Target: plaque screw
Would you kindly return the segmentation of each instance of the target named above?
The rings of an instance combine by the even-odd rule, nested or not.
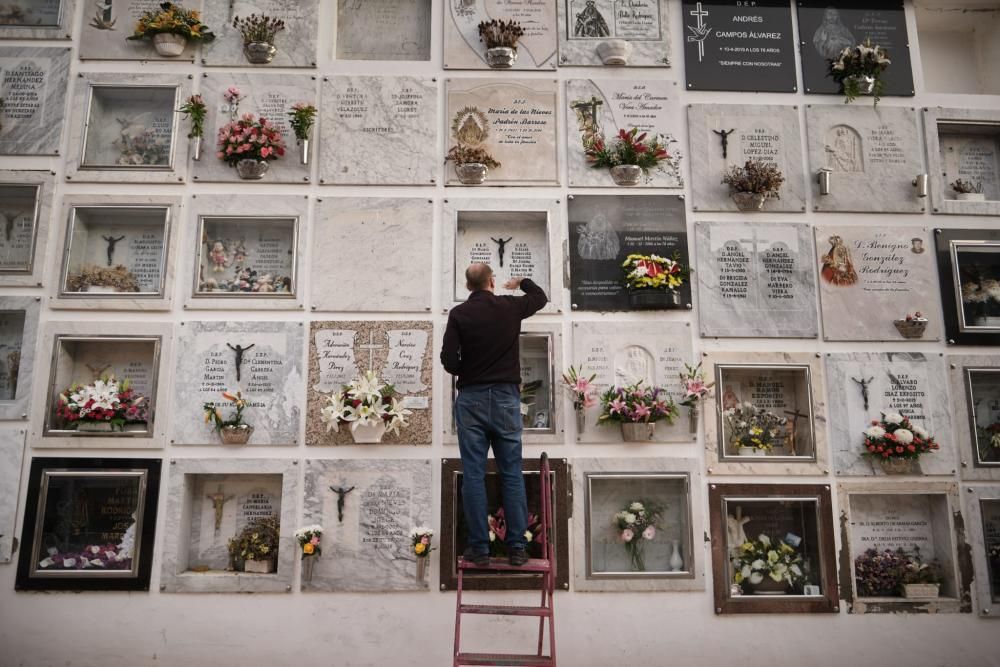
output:
[[[975,492],[974,491],[972,488],[966,488],[967,492],[971,494]]]
[[[22,419],[27,419],[27,414],[22,413],[21,416]]]
[[[440,583],[440,590],[442,591],[446,591],[447,589],[446,585],[442,583],[441,585]]]
[[[957,367],[956,364],[950,364],[950,368],[953,369],[955,369]]]
[[[835,605],[834,610],[835,611],[839,612],[840,611],[840,607]]]
[[[291,585],[287,585],[285,590],[287,591],[285,592],[291,592],[292,588]]]
[[[991,611],[990,608],[985,608],[980,612],[984,615],[988,615],[990,612]]]
[[[562,587],[564,590],[568,590],[569,589],[569,585],[568,582],[562,585]]]
[[[715,611],[716,611],[717,614],[721,614],[722,613],[722,609],[719,607],[717,607]]]
[[[968,467],[968,462],[963,460],[961,463],[962,467],[964,468]]]
[[[950,345],[954,345],[955,343],[954,339],[948,339],[947,343]]]
[[[165,584],[161,584],[159,588],[160,591],[164,591],[166,590],[166,586]]]

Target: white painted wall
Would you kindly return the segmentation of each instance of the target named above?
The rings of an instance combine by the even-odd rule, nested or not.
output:
[[[455,594],[435,592],[437,555],[433,554],[432,592],[417,594],[166,595],[158,592],[162,535],[158,535],[151,593],[14,594],[15,565],[0,566],[0,666],[137,667],[143,665],[336,665],[340,666],[443,665],[450,663]],[[710,568],[704,593],[610,594],[561,593],[556,596],[558,653],[564,666],[598,666],[623,663],[649,665],[913,665],[1000,665],[997,624],[971,615],[927,616],[835,615],[780,615],[717,617],[713,611]],[[441,280],[441,199],[462,196],[565,199],[569,188],[518,188],[470,193],[437,186],[426,188],[191,184],[162,186],[65,184],[62,164],[47,158],[4,158],[4,168],[50,168],[57,171],[58,195],[107,193],[183,195],[189,210],[192,195],[254,193],[324,196],[414,196],[434,198],[437,221],[434,230],[434,321],[443,327]],[[318,76],[341,73],[434,75],[440,78],[483,74],[441,71],[442,1],[434,2],[432,62],[426,63],[333,62],[332,57],[334,0],[322,1]],[[767,215],[766,220],[835,225],[996,226],[997,220],[919,215],[806,214]],[[526,619],[473,619],[464,623],[471,647],[531,649],[535,625]],[[820,341],[694,340],[695,350],[836,352],[896,350],[893,344],[825,344]],[[908,9],[917,99],[887,98],[884,105],[998,108],[1000,97],[926,93],[913,11]],[[629,71],[565,68],[554,74],[560,81],[583,77],[664,78],[684,82],[680,1],[670,1],[674,67],[668,70]],[[642,447],[570,444],[544,447],[553,456],[685,456],[705,461],[699,444]],[[842,104],[841,98],[773,94],[685,93],[680,85],[683,103],[784,104],[806,104]],[[179,305],[170,313],[42,312],[42,320],[178,322],[188,318]],[[74,71],[200,72],[194,65],[148,63],[73,63]],[[570,323],[580,320],[655,322],[656,315],[565,314],[538,318],[563,324],[564,358],[571,350]],[[254,448],[253,456],[299,458],[314,456],[356,458],[372,456],[371,449],[310,450],[299,448]],[[389,458],[457,457],[457,448],[438,439],[428,448],[382,447],[377,455]],[[313,319],[309,313],[199,313],[200,319]],[[164,458],[238,456],[243,453],[204,446],[163,451]],[[57,257],[50,256],[45,290],[0,289],[0,294],[52,294]],[[739,214],[693,214],[688,206],[689,234],[695,221],[740,221]],[[442,424],[444,376],[437,370],[436,424]],[[907,344],[907,351],[945,352],[944,344]],[[194,222],[186,219],[178,248],[189,248]],[[55,219],[49,240],[50,248],[66,223]],[[722,481],[788,481],[777,478],[728,478]],[[433,481],[435,508],[440,504],[438,474]],[[79,14],[91,11],[91,2],[79,1],[76,9]],[[166,493],[161,493],[159,526],[163,525]],[[299,284],[308,291],[309,271],[302,271]],[[678,127],[678,139],[687,147],[687,129]],[[178,274],[176,289],[187,289],[186,276]],[[525,599],[522,595],[482,595],[478,597]],[[536,457],[543,447],[529,446],[525,455]],[[25,491],[22,487],[18,522],[20,532]],[[21,476],[26,478],[32,452],[27,453]],[[706,493],[702,490],[702,515],[708,517]],[[834,484],[833,475],[807,480]],[[565,142],[560,138],[561,164],[565,163]],[[355,320],[359,314],[345,313],[336,317]],[[447,137],[437,139],[443,156]],[[708,530],[707,524],[695,528],[696,536]],[[323,257],[307,257],[307,262],[323,262]],[[844,499],[833,499],[837,513]]]

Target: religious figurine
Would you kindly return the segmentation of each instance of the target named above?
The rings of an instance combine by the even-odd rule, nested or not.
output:
[[[738,397],[731,386],[727,386],[724,391],[723,396],[723,409],[731,409],[735,408],[739,405],[740,401]]]
[[[831,128],[828,133],[827,142],[824,146],[824,150],[827,156],[828,167],[832,172],[855,173],[864,172],[861,141],[860,137],[854,129],[845,125],[839,125]]]
[[[126,237],[123,235],[116,238],[109,236],[102,236],[102,239],[107,242],[107,266],[113,266],[113,257],[116,244]]]
[[[713,130],[714,133],[720,136],[721,140],[722,152],[723,159],[727,158],[728,146],[728,139],[731,134],[735,132],[735,128],[727,131],[725,130]]]
[[[338,498],[337,502],[338,522],[343,522],[343,514],[345,503],[345,497],[349,492],[353,491],[355,487],[353,486],[347,489],[330,486],[329,488],[337,494]]]
[[[499,239],[490,237],[493,242],[497,243],[498,247],[499,265],[502,268],[504,265],[504,258],[505,248],[506,244],[512,240],[512,236],[506,239],[501,238]]]
[[[578,225],[578,232],[577,251],[581,259],[592,260],[613,260],[617,258],[620,247],[619,237],[604,213],[598,213],[585,225]]]
[[[737,554],[741,546],[747,539],[744,526],[751,521],[750,517],[742,515],[742,510],[741,506],[737,506],[735,516],[731,515],[727,515],[726,519],[727,525],[728,547],[731,555]]]
[[[852,378],[852,380],[860,385],[863,401],[864,408],[867,412],[869,408],[869,386],[875,377],[871,377],[867,379]]]
[[[610,36],[610,31],[607,22],[596,7],[595,0],[586,0],[586,5],[583,11],[576,15],[576,21],[574,31],[574,36],[579,37],[589,37],[593,38]]]
[[[229,261],[226,254],[226,248],[220,240],[214,241],[214,243],[209,253],[209,257],[213,267],[213,272],[217,273],[224,272],[229,265]]]
[[[241,382],[241,368],[243,361],[243,354],[247,351],[255,347],[255,343],[243,348],[239,343],[235,347],[227,342],[227,346],[235,353],[235,365],[237,382]]]
[[[213,494],[207,494],[205,497],[212,501],[214,510],[215,518],[214,529],[217,534],[220,531],[222,522],[224,504],[228,501],[232,499],[232,496],[225,496],[222,492],[220,487],[220,490]]]
[[[829,252],[821,257],[823,266],[821,274],[826,281],[836,286],[847,286],[854,285],[858,280],[858,275],[854,267],[849,248],[843,242],[842,238],[837,234],[828,238],[831,245]]]
[[[235,267],[241,267],[246,263],[248,255],[246,250],[245,239],[241,239],[236,246],[233,257],[232,262]]]
[[[845,48],[853,46],[857,43],[851,32],[841,21],[838,10],[832,7],[826,7],[822,22],[813,34],[813,45],[818,55],[826,60],[834,60]]]
[[[111,364],[106,364],[102,366],[93,366],[89,364],[86,364],[86,367],[92,372],[94,380],[98,380],[102,378],[106,370],[111,367]]]

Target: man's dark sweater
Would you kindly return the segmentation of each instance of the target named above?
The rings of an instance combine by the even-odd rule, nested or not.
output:
[[[471,293],[467,301],[452,309],[450,313],[440,355],[443,366],[450,374],[458,376],[457,388],[461,389],[470,385],[500,383],[520,384],[519,341],[521,320],[528,318],[543,307],[548,300],[544,291],[529,279],[523,279],[519,285],[525,296],[496,295],[486,290],[478,290]]]

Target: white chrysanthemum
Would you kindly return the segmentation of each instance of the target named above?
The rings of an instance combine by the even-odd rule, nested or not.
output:
[[[894,433],[895,438],[900,444],[905,445],[912,443],[914,438],[913,434],[910,430],[904,429],[897,429]]]
[[[636,515],[630,512],[626,512],[623,518],[626,524],[631,525],[635,523],[636,519]]]
[[[918,437],[923,440],[927,440],[930,437],[928,432],[925,429],[918,425],[913,425],[912,432]]]
[[[644,505],[640,502],[632,502],[629,507],[629,511],[638,512],[644,510]]]
[[[869,438],[878,439],[884,437],[886,431],[882,427],[877,425],[874,425],[865,431],[865,436],[866,434]]]
[[[420,536],[427,535],[428,537],[433,536],[434,532],[430,527],[424,526],[418,526],[411,529],[410,533],[411,539]]]
[[[792,564],[789,568],[789,569],[795,576],[799,577],[803,575],[801,568],[796,564]]]
[[[904,418],[900,413],[896,413],[886,413],[883,418],[885,422],[891,424],[896,425],[901,424]]]

